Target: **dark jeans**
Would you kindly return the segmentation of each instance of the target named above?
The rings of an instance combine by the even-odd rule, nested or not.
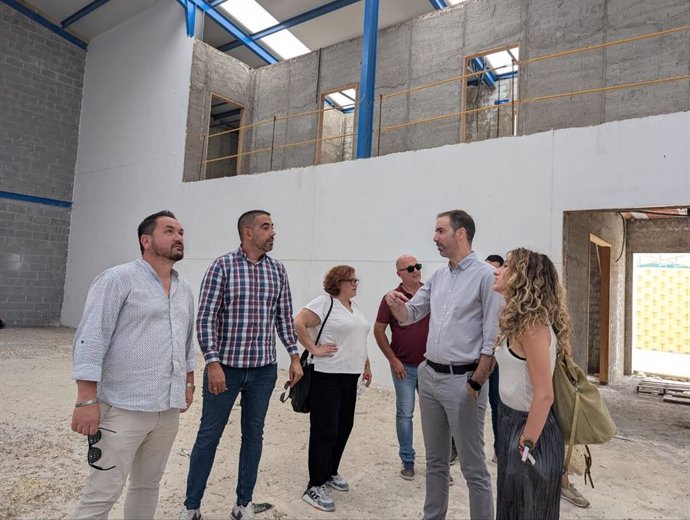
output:
[[[493,445],[494,449],[494,455],[496,455],[498,451],[498,437],[499,433],[498,424],[498,410],[500,401],[499,388],[499,374],[498,365],[496,364],[493,371],[490,375],[489,382],[489,401],[491,409],[491,418],[494,437],[494,441]]]
[[[253,491],[256,483],[258,468],[262,452],[264,423],[270,400],[277,378],[277,365],[271,365],[255,368],[233,368],[220,364],[225,374],[227,390],[221,394],[215,395],[208,391],[208,374],[205,368],[203,380],[203,407],[199,430],[191,455],[186,494],[185,506],[189,509],[199,509],[213,464],[217,447],[229,418],[230,413],[238,395],[241,393],[241,445],[239,458],[238,479],[236,490],[237,502],[245,505],[252,500]]]
[[[338,473],[338,468],[351,431],[353,426],[356,401],[356,391],[359,374],[335,374],[323,373],[315,371],[312,377],[310,392],[311,411],[310,416],[309,459],[309,482],[308,487],[324,485],[334,475]]]

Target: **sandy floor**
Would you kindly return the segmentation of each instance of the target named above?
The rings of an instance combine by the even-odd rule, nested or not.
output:
[[[3,405],[0,427],[0,519],[69,518],[87,471],[85,439],[68,429],[75,392],[70,377],[72,329],[5,329],[0,332],[0,394]],[[340,471],[351,484],[350,493],[333,493],[337,508],[335,513],[320,513],[299,500],[307,482],[306,453],[309,417],[292,412],[277,400],[281,390],[277,388],[267,418],[264,452],[254,501],[273,503],[273,509],[258,515],[256,519],[418,519],[424,499],[424,451],[421,436],[416,437],[418,477],[410,482],[400,479],[394,423],[394,398],[391,390],[369,388],[358,404],[355,427]],[[690,471],[690,407],[665,403],[655,396],[634,394],[634,381],[628,380],[620,386],[603,389],[619,427],[619,435],[605,446],[593,447],[595,489],[586,488],[579,477],[573,480],[592,502],[590,509],[579,509],[562,501],[562,518],[595,519],[690,518],[688,475]],[[234,411],[219,450],[203,505],[203,513],[210,519],[228,519],[233,500],[239,444],[238,416]],[[181,419],[181,427],[163,479],[158,512],[158,518],[177,518],[183,498],[189,455],[194,440],[200,409],[199,402]],[[457,466],[452,467],[456,483],[451,489],[450,518],[466,518],[468,514],[466,487]],[[121,500],[111,514],[111,518],[122,517]],[[491,441],[490,424],[487,420],[487,446]],[[490,470],[495,478],[496,465],[489,463]],[[279,383],[285,382],[285,372],[281,372]]]

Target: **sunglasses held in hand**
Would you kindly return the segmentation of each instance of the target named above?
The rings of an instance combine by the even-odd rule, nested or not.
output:
[[[290,381],[289,380],[285,382],[284,387],[284,391],[280,394],[279,399],[281,403],[285,403],[291,397],[291,393],[292,389],[290,385]]]
[[[102,471],[106,471],[114,468],[117,466],[113,466],[106,468],[104,468],[94,464],[96,462],[100,460],[102,456],[102,452],[100,448],[93,446],[101,440],[102,434],[101,430],[107,431],[111,433],[116,433],[115,431],[109,430],[105,428],[99,428],[95,435],[88,435],[87,438],[89,446],[87,455],[88,465],[95,469]]]

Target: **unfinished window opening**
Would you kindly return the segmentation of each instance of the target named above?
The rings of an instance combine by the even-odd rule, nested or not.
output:
[[[319,140],[317,146],[317,164],[339,162],[354,159],[355,108],[357,95],[357,86],[349,86],[344,88],[323,94],[321,98],[321,109],[319,124]]]
[[[515,102],[518,98],[519,60],[519,47],[512,46],[501,49],[488,51],[465,58],[465,72],[468,76],[463,101],[463,142],[471,142],[500,137],[517,135],[517,106]]]
[[[240,173],[238,155],[241,149],[242,133],[241,127],[244,107],[228,99],[215,94],[211,94],[210,110],[208,131],[205,141],[205,150],[201,179],[210,179],[234,176]]]

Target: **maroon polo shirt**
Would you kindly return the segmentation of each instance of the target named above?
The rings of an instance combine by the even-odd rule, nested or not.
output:
[[[380,304],[376,320],[379,323],[384,323],[390,326],[392,335],[391,344],[392,350],[402,363],[417,366],[425,359],[426,345],[429,326],[430,315],[425,316],[422,320],[407,326],[401,326],[396,318],[392,315],[384,297]],[[401,283],[395,290],[402,293],[409,299],[412,295],[403,290]]]

